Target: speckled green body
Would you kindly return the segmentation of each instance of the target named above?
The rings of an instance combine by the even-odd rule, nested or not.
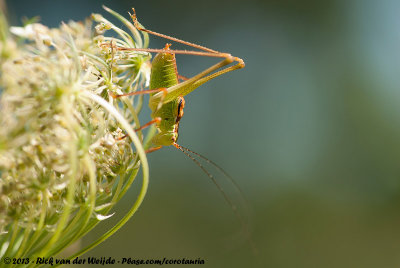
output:
[[[156,125],[159,132],[153,139],[152,141],[155,146],[168,146],[177,141],[179,121],[181,116],[184,102],[183,97],[179,97],[167,103],[164,103],[159,109],[149,106],[152,110],[152,118],[161,118],[160,123]],[[165,53],[158,53],[154,58],[152,62],[152,68],[150,80],[150,90],[155,89],[166,88],[179,84],[176,66],[175,54],[167,52]]]

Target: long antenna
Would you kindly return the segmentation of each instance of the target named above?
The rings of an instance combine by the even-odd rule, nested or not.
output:
[[[213,182],[217,187],[222,194],[223,194],[224,198],[229,205],[230,205],[232,209],[236,214],[237,208],[232,202],[229,198],[225,191],[223,189],[217,182],[212,174],[208,172],[208,170],[196,159],[184,150],[183,147],[176,143],[173,143],[174,147],[175,147],[181,151],[200,167]],[[241,216],[240,217],[242,220]]]
[[[205,157],[182,146],[176,143],[173,143],[173,146],[181,151],[188,157],[198,166],[202,169],[205,174],[209,177],[216,186],[221,193],[228,204],[229,204],[235,215],[239,220],[241,224],[254,253],[258,255],[258,250],[251,238],[247,223],[245,221],[242,216],[239,212],[236,207],[221,186],[216,180],[214,176],[196,159],[191,155],[187,152],[190,152],[196,155],[213,165],[231,180],[234,184],[237,189],[242,193],[242,192],[231,176],[214,162]],[[243,195],[242,199],[243,198],[245,200]]]
[[[248,202],[243,192],[237,183],[232,177],[231,175],[226,172],[223,168],[218,165],[218,164],[204,156],[199,153],[193,151],[188,148],[185,147],[180,145],[181,148],[187,151],[196,155],[201,158],[208,163],[212,165],[217,169],[233,184],[236,189],[240,194],[240,195],[243,200],[247,211],[248,209]]]

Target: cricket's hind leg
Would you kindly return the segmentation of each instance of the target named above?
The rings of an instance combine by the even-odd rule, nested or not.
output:
[[[136,13],[134,8],[132,8],[133,15],[129,13],[134,23],[134,25],[138,30],[166,39],[189,46],[205,51],[212,53],[221,53],[217,51],[203,46],[185,41],[174,37],[159,33],[146,29],[140,26],[137,19]]]

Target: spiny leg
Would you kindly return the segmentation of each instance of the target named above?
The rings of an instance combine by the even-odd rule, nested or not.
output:
[[[157,36],[176,42],[180,43],[209,52],[214,53],[219,53],[219,52],[209,48],[196,44],[185,41],[174,37],[159,33],[146,29],[140,26],[137,19],[136,13],[134,8],[132,8],[133,14],[128,13],[131,17],[134,23],[134,26],[139,30]]]
[[[212,57],[223,58],[223,60],[216,64],[203,71],[191,78],[177,85],[168,88],[168,96],[165,101],[170,101],[174,98],[178,97],[178,95],[186,95],[202,84],[208,81],[225,73],[238,69],[245,68],[245,63],[241,58],[235,57],[228,53],[214,53],[198,51],[177,50],[165,49],[159,49],[137,48],[131,48],[117,47],[118,50],[127,51],[138,51],[160,53],[182,54],[189,55],[203,56]],[[190,87],[190,90],[187,90],[183,93],[173,95],[169,95],[171,92],[181,88],[188,87],[189,84],[193,84],[197,82],[195,87]],[[233,62],[238,62],[235,65],[228,67],[206,77],[209,74]],[[156,97],[158,100],[161,98],[161,94],[157,93],[152,97]]]
[[[164,103],[168,102],[180,96],[184,96],[188,94],[204,83],[217,77],[225,73],[238,69],[244,68],[245,65],[242,59],[234,57],[229,54],[225,53],[221,53],[217,54],[204,52],[190,51],[173,50],[169,50],[169,52],[177,54],[182,54],[199,55],[224,58],[223,60],[217,63],[205,70],[185,81],[174,86],[168,87],[168,93],[167,97],[163,101]],[[156,104],[160,101],[162,96],[159,92],[151,96],[151,101]],[[230,64],[236,60],[237,64],[227,67],[219,71],[217,71],[225,66]],[[163,53],[167,53],[164,50]],[[163,51],[161,50],[156,52]]]
[[[116,47],[118,50],[125,51],[138,51],[160,53],[182,54],[189,55],[203,56],[212,57],[223,58],[223,60],[207,69],[195,76],[177,85],[168,88],[168,97],[163,101],[167,102],[172,100],[180,95],[186,95],[202,84],[210,80],[223,74],[237,69],[244,68],[245,64],[243,60],[228,53],[220,53],[197,51],[178,50],[164,49],[135,48]],[[217,72],[206,77],[209,74],[233,62],[237,62],[237,64],[226,68]],[[170,95],[171,91],[172,92],[186,87],[190,90],[184,90],[184,92]],[[152,96],[152,98],[156,98],[158,103],[163,95],[158,93]],[[193,84],[196,83],[196,86],[188,86]]]
[[[116,46],[115,46],[118,50],[125,51],[131,51],[148,52],[153,53],[151,52],[158,53],[164,53],[179,54],[192,55],[203,56],[221,58],[231,58],[235,59],[232,61],[236,61],[236,59],[241,60],[238,58],[234,57],[230,54],[229,53],[217,52],[193,51],[194,50],[184,50],[164,49],[140,48],[120,47]],[[103,46],[109,46],[109,44],[105,43],[104,43],[100,45]]]
[[[222,53],[212,49],[196,44],[189,42],[170,36],[152,31],[144,28],[139,25],[137,18],[136,13],[134,8],[132,8],[133,14],[129,13],[134,23],[134,25],[138,30],[146,32],[150,34],[154,35],[173,41],[187,45],[207,52],[209,53],[205,53],[194,51],[179,50],[171,51],[176,54],[186,54],[199,55],[213,57],[226,57],[224,58],[232,57],[230,54],[226,53]],[[238,65],[242,66],[238,68],[243,68],[244,66],[244,62],[241,58],[233,57],[233,60],[238,62]],[[146,49],[146,51],[151,52],[158,52],[156,53],[163,52],[158,50],[151,51],[151,49]],[[136,51],[140,51],[139,49]]]
[[[228,53],[222,53],[205,47],[182,40],[169,36],[151,31],[152,30],[145,29],[140,25],[137,19],[136,13],[134,8],[132,8],[133,14],[130,14],[136,28],[139,30],[164,38],[184,44],[204,51],[171,50],[170,51],[168,46],[167,49],[130,48],[119,47],[118,50],[151,52],[160,53],[167,53],[193,55],[213,57],[223,58],[225,59],[195,76],[175,86],[168,88],[168,94],[167,98],[163,99],[163,102],[168,102],[179,96],[179,95],[184,96],[188,94],[199,86],[208,81],[225,73],[242,68],[246,65],[243,60]],[[159,93],[157,93],[151,97],[152,106],[159,103],[163,96]],[[236,65],[228,67],[213,74],[209,74],[233,62],[236,61]],[[174,92],[174,94],[170,93]]]

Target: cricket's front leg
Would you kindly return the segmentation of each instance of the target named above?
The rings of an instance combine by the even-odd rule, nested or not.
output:
[[[160,123],[162,119],[160,117],[156,117],[156,118],[152,120],[140,127],[135,129],[135,133],[136,132],[140,131],[154,124],[158,124]],[[127,134],[119,138],[117,139],[120,140],[121,140],[129,136]]]
[[[156,151],[162,148],[164,146],[159,146],[157,147],[153,147],[145,151],[146,154]]]

